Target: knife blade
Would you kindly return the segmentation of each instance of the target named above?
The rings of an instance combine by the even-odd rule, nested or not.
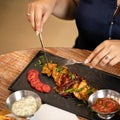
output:
[[[48,66],[48,60],[45,49],[44,43],[42,38],[42,34],[40,32],[38,36],[39,37],[39,41],[40,41],[43,52],[44,53],[45,61],[47,64]]]

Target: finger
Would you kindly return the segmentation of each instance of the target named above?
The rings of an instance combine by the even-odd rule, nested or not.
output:
[[[115,56],[113,56],[115,55],[110,53],[108,54],[101,60],[99,64],[102,66],[104,66],[110,63],[111,60],[114,59]]]
[[[118,63],[120,62],[120,56],[115,56],[109,63],[109,65],[113,66]]]
[[[48,13],[47,11],[43,16],[42,18],[41,27],[42,28],[44,24],[45,24],[47,20],[50,15],[49,11]]]
[[[104,57],[108,54],[109,54],[109,51],[104,48],[104,49],[99,52],[94,58],[91,62],[92,66],[95,66],[101,62]]]
[[[43,16],[42,13],[43,15],[42,10],[38,9],[37,7],[35,10],[35,19],[34,17],[35,25],[35,31],[39,33],[41,30],[42,16]]]
[[[42,32],[44,24],[45,24],[50,14],[49,12],[42,12],[41,16],[40,16],[41,18],[40,18],[40,22],[39,22],[39,20],[38,20],[39,23],[37,24],[36,29],[41,31],[40,32]],[[39,24],[40,23],[40,24]]]
[[[97,54],[100,54],[98,53],[104,49],[104,47],[101,43],[100,45],[96,47],[94,51],[87,57],[84,63],[86,64],[91,62]]]
[[[29,3],[27,9],[28,7],[27,12],[28,21],[29,21],[30,11],[30,5]]]
[[[34,30],[35,30],[35,26],[34,17],[34,6],[32,4],[28,4],[28,14],[31,14],[28,16],[28,20],[31,24]]]

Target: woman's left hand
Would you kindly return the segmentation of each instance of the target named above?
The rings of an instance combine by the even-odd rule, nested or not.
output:
[[[120,40],[106,40],[103,42],[95,48],[95,50],[89,55],[85,61],[85,64],[90,63],[91,63],[93,67],[99,64],[103,66],[107,65],[108,64],[112,66],[120,62]]]

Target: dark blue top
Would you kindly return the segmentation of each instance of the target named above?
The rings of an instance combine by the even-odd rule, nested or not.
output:
[[[109,32],[110,24],[112,20],[114,21],[114,22],[111,34],[111,38],[114,39],[120,39],[120,12],[113,20],[112,18],[117,5],[117,0],[80,0],[80,2],[78,6],[77,5],[75,20],[76,18],[76,22],[78,29],[79,35],[77,39],[74,47],[76,48],[80,48],[85,49],[92,50],[99,44],[103,41],[109,38]]]

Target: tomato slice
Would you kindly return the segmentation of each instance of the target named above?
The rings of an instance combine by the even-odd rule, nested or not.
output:
[[[38,91],[41,92],[49,93],[51,89],[51,88],[48,84],[44,84],[44,83],[40,81],[39,76],[39,72],[37,70],[33,69],[32,69],[28,71],[27,74],[27,78],[30,83],[30,85]]]
[[[35,87],[36,90],[40,92],[43,92],[42,85],[43,87],[43,83],[39,84],[38,83]]]
[[[27,73],[27,74],[34,73],[37,75],[39,75],[39,72],[38,71],[34,69],[30,69]]]
[[[31,81],[30,83],[32,87],[34,87],[38,84],[40,84],[40,81],[38,80],[34,81]]]
[[[49,93],[51,91],[51,87],[47,84],[44,84],[42,87],[43,91],[47,93]]]
[[[37,81],[39,81],[39,79],[35,78],[37,79],[31,79],[29,82],[31,83]]]
[[[28,81],[30,81],[34,79],[35,79],[39,78],[35,75],[37,74],[31,73],[33,74],[29,74],[27,77]]]
[[[28,71],[27,75],[27,79],[30,81],[34,79],[38,79],[39,77],[39,72],[36,70],[32,69]]]
[[[45,83],[40,82],[39,81],[38,86],[42,87],[44,84]]]

